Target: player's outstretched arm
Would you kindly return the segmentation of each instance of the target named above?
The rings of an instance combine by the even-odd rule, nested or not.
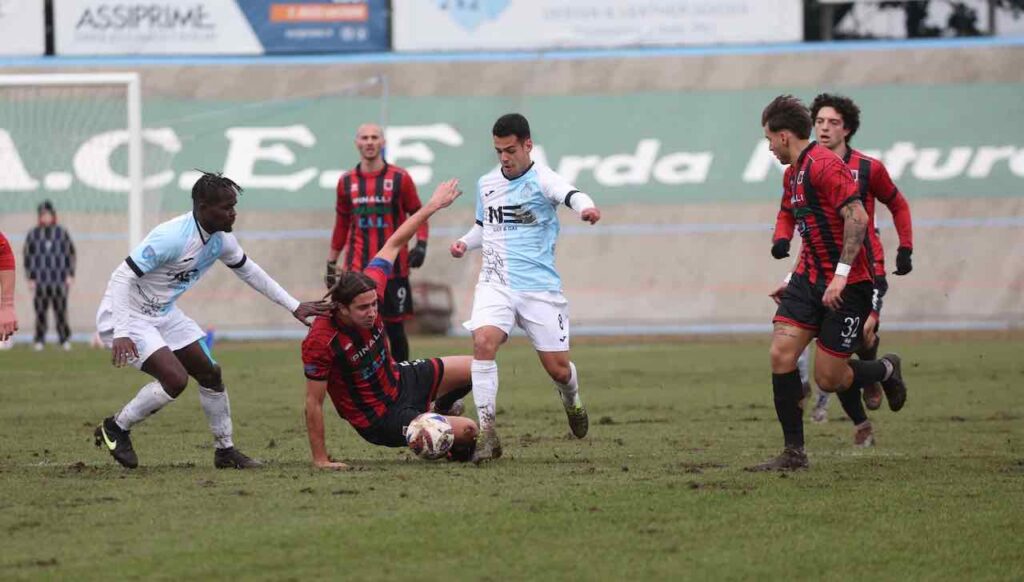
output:
[[[252,288],[273,302],[285,308],[297,319],[305,325],[310,325],[307,319],[312,316],[325,314],[329,312],[329,303],[323,301],[305,302],[300,302],[292,296],[257,264],[246,256],[232,235],[231,237],[225,237],[225,244],[220,259],[243,281]]]
[[[428,202],[415,213],[406,219],[388,239],[375,257],[393,263],[401,250],[424,223],[436,212],[448,206],[463,193],[458,189],[458,180],[452,179],[439,184]]]
[[[326,393],[327,381],[313,380],[306,378],[306,390],[305,413],[308,437],[314,466],[326,469],[342,470],[350,468],[347,464],[333,461],[327,453],[325,441],[323,419],[323,405]]]

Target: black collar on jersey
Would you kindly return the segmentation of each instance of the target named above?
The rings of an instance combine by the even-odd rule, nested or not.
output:
[[[363,174],[361,170],[361,162],[355,166],[354,171],[358,177],[363,177]],[[389,164],[385,161],[382,169],[380,174],[386,174],[389,168]]]
[[[516,180],[520,178],[530,171],[534,167],[535,162],[531,161],[530,165],[518,176],[515,178],[509,178],[505,175],[503,167],[500,171],[503,177],[508,181],[512,181]]]
[[[851,158],[854,151],[854,150],[847,145],[846,146],[847,151],[843,157],[843,161],[848,164]]]
[[[201,240],[204,245],[207,243],[212,236],[212,234],[207,233],[203,228],[199,222],[196,216],[194,210],[192,214],[195,223],[197,227]]]
[[[799,168],[802,166],[804,159],[812,148],[817,145],[817,141],[811,141],[801,152],[796,163],[796,167]]]

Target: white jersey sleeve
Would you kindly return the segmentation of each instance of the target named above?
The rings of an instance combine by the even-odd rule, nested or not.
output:
[[[146,274],[176,259],[181,255],[186,241],[182,238],[176,228],[166,223],[151,231],[147,236],[130,254],[125,261],[138,277],[142,277]]]
[[[230,268],[235,269],[241,266],[246,262],[246,255],[234,235],[229,233],[222,233],[223,245],[219,257],[220,261]]]

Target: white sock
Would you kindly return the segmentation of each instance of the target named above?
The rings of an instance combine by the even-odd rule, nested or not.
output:
[[[142,387],[136,396],[123,407],[114,417],[115,422],[122,430],[130,430],[133,426],[159,410],[174,400],[163,388],[159,381],[153,381]]]
[[[581,405],[578,392],[579,392],[577,371],[574,363],[570,362],[570,378],[568,384],[561,384],[555,381],[555,385],[559,393],[564,407],[569,408],[575,406]]]
[[[216,448],[223,449],[233,447],[232,434],[233,429],[231,420],[229,399],[226,389],[220,391],[200,386],[199,391],[200,402],[207,419],[215,441]]]
[[[471,364],[472,392],[475,405],[477,409],[478,420],[481,430],[493,430],[495,423],[496,397],[498,389],[498,374],[496,362],[492,360],[478,360],[474,359]]]
[[[810,349],[809,347],[804,349],[799,358],[797,364],[798,369],[802,383],[806,385],[810,383],[809,380]]]

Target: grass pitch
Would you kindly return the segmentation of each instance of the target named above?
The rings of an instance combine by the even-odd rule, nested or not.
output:
[[[1024,338],[1017,336],[916,337],[887,334],[883,349],[901,352],[911,393],[904,412],[872,412],[879,444],[872,450],[852,449],[852,428],[833,398],[830,423],[806,426],[812,469],[792,475],[748,474],[741,469],[779,452],[781,437],[772,405],[766,338],[695,342],[607,340],[575,343],[574,351],[592,430],[583,442],[571,438],[556,396],[528,345],[516,339],[500,353],[499,423],[507,457],[484,467],[417,461],[404,450],[368,446],[326,405],[329,451],[356,467],[347,473],[311,470],[302,414],[304,383],[296,344],[222,344],[215,347],[231,395],[237,446],[270,465],[256,472],[214,470],[211,439],[192,384],[181,399],[132,431],[142,467],[126,471],[91,443],[94,424],[120,407],[146,381],[140,372],[110,368],[108,353],[83,349],[70,353],[0,352],[0,579],[263,579],[267,580],[440,578],[481,579],[1021,579],[1024,575],[1024,404]],[[415,356],[467,353],[469,341],[413,339]]]

